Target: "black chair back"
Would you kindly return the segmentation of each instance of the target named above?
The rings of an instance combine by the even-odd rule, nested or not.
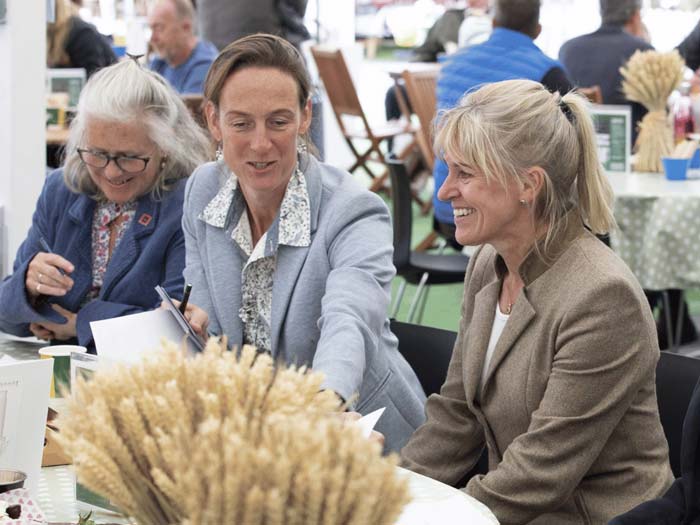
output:
[[[398,339],[400,352],[408,362],[416,374],[427,396],[438,393],[445,379],[456,338],[456,332],[391,320],[391,329]]]
[[[694,389],[700,377],[700,359],[663,351],[657,365],[656,376],[657,402],[659,406],[660,418],[669,447],[670,462],[675,477],[680,477],[681,447],[683,423]]]
[[[391,329],[398,339],[399,345],[399,351],[413,368],[427,396],[438,393],[445,379],[457,336],[457,332],[430,327],[401,322],[391,319]],[[455,484],[455,488],[462,488],[475,475],[488,473],[488,453],[485,446],[477,463],[460,481]]]
[[[392,196],[393,226],[393,262],[399,275],[410,267],[412,227],[412,200],[410,190],[410,179],[404,162],[398,159],[392,154],[386,158],[391,180]]]

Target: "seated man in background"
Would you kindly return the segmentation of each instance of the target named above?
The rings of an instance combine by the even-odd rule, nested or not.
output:
[[[492,31],[492,22],[488,0],[469,0],[467,9],[465,11],[464,20],[460,26],[458,36],[458,44],[459,48],[470,47],[485,42],[489,37]]]
[[[210,66],[218,52],[214,45],[195,36],[193,31],[194,9],[190,0],[160,0],[152,9],[149,16],[149,25],[152,32],[150,43],[158,54],[149,64],[150,69],[160,74],[168,80],[175,90],[182,94],[190,93],[201,94],[203,90],[203,84]]]
[[[466,9],[448,9],[433,25],[428,32],[425,42],[413,50],[412,62],[437,62],[440,55],[452,55],[460,48],[469,47],[483,42],[488,39],[492,29],[492,23],[489,13],[489,0],[468,0]],[[395,87],[391,86],[385,96],[385,111],[387,120],[398,119],[402,114],[397,98]],[[408,99],[404,85],[400,84],[400,88],[407,103]]]
[[[640,11],[641,7],[641,0],[600,0],[600,10],[602,21],[601,27],[595,32],[577,37],[565,43],[560,50],[559,57],[573,83],[581,87],[588,87],[598,85],[601,89],[604,104],[622,104],[631,106],[633,120],[632,141],[636,140],[637,124],[646,113],[646,109],[641,104],[628,101],[622,91],[622,78],[619,70],[628,60],[635,51],[653,49],[653,47],[639,36],[643,34],[643,28]]]
[[[697,89],[700,84],[700,22],[698,22],[694,28],[684,39],[679,45],[677,49],[685,61],[687,66],[693,70],[695,74],[691,82],[693,89]]]
[[[469,48],[461,49],[446,61],[438,79],[437,88],[438,111],[453,108],[465,93],[484,84],[511,79],[526,79],[541,82],[550,92],[559,91],[562,95],[573,89],[561,64],[543,53],[533,42],[542,29],[539,23],[540,0],[496,0],[494,7],[493,33],[486,42]],[[447,166],[444,161],[436,158],[434,170],[435,186],[433,202],[436,220],[448,228],[454,224],[453,210],[449,203],[439,200],[437,194],[447,176]]]
[[[686,66],[694,70],[694,71],[700,68],[700,22],[697,24],[690,34],[688,34],[678,47],[679,52],[686,62]]]
[[[445,11],[429,29],[424,42],[419,46],[414,49],[411,61],[418,62],[438,62],[438,56],[444,53],[450,54],[455,52],[457,48],[458,36],[459,29],[465,18],[465,9],[461,8],[452,8]]]

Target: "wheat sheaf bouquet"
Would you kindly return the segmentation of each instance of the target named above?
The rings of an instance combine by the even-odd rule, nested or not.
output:
[[[271,358],[245,346],[239,354],[225,350],[225,343],[210,341],[204,353],[188,360],[175,345],[164,343],[161,352],[151,354],[137,365],[100,370],[89,382],[78,380],[68,408],[60,417],[61,445],[73,458],[78,479],[88,488],[106,497],[140,525],[178,524],[311,525],[392,525],[409,499],[407,481],[396,476],[396,456],[381,457],[380,444],[362,438],[359,429],[332,413],[339,411],[337,397],[331,392],[320,392],[322,375],[301,369],[274,367]]]
[[[641,103],[648,111],[639,125],[640,129],[636,144],[637,158],[635,169],[639,171],[662,172],[661,156],[670,156],[674,148],[673,133],[668,121],[666,107],[668,98],[681,82],[685,63],[677,51],[663,53],[652,50],[635,52],[620,70],[623,78],[622,86],[624,94],[629,100]]]

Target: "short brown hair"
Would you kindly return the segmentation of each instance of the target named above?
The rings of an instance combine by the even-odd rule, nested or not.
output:
[[[311,82],[303,59],[298,50],[284,39],[270,34],[259,33],[244,37],[233,42],[223,49],[211,66],[207,75],[204,88],[204,96],[206,101],[210,102],[218,109],[222,89],[227,79],[236,72],[247,67],[267,67],[279,70],[291,76],[297,85],[299,105],[302,111],[309,99],[311,91]]]
[[[495,26],[520,32],[532,37],[534,39],[537,35],[539,22],[541,0],[498,0],[495,2],[494,23]]]

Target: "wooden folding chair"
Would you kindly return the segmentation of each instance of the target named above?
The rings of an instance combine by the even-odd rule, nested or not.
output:
[[[207,126],[206,118],[204,110],[204,102],[203,95],[190,93],[186,94],[182,94],[181,98],[196,123],[206,130]]]
[[[340,49],[320,46],[310,48],[321,79],[324,85],[340,129],[349,147],[356,159],[348,171],[352,173],[361,168],[374,180],[371,186],[372,191],[383,190],[388,174],[388,168],[380,147],[382,142],[401,134],[414,134],[416,130],[410,123],[395,121],[386,122],[380,125],[371,125],[366,117],[361,105],[351,76]],[[382,172],[374,172],[367,163],[373,161],[382,164]],[[399,156],[403,158],[407,152],[402,152]],[[357,144],[361,140],[366,144]]]
[[[433,129],[433,124],[437,111],[436,87],[439,70],[414,71],[404,70],[402,76],[406,89],[407,96],[413,111],[417,116],[421,127],[417,133],[417,141],[427,168],[432,174],[435,158],[432,133]],[[416,251],[421,252],[434,247],[440,236],[438,232],[433,230],[417,245]],[[422,213],[427,213],[432,206],[432,198],[422,208]]]
[[[576,90],[578,93],[586,97],[591,103],[598,104],[603,104],[603,100],[602,93],[600,86],[595,85],[588,87],[581,87]]]
[[[437,111],[436,87],[439,70],[413,72],[408,70],[403,71],[402,76],[410,104],[420,123],[420,129],[417,133],[417,141],[427,167],[431,172],[433,169],[435,157],[432,145],[432,134],[433,124]]]

